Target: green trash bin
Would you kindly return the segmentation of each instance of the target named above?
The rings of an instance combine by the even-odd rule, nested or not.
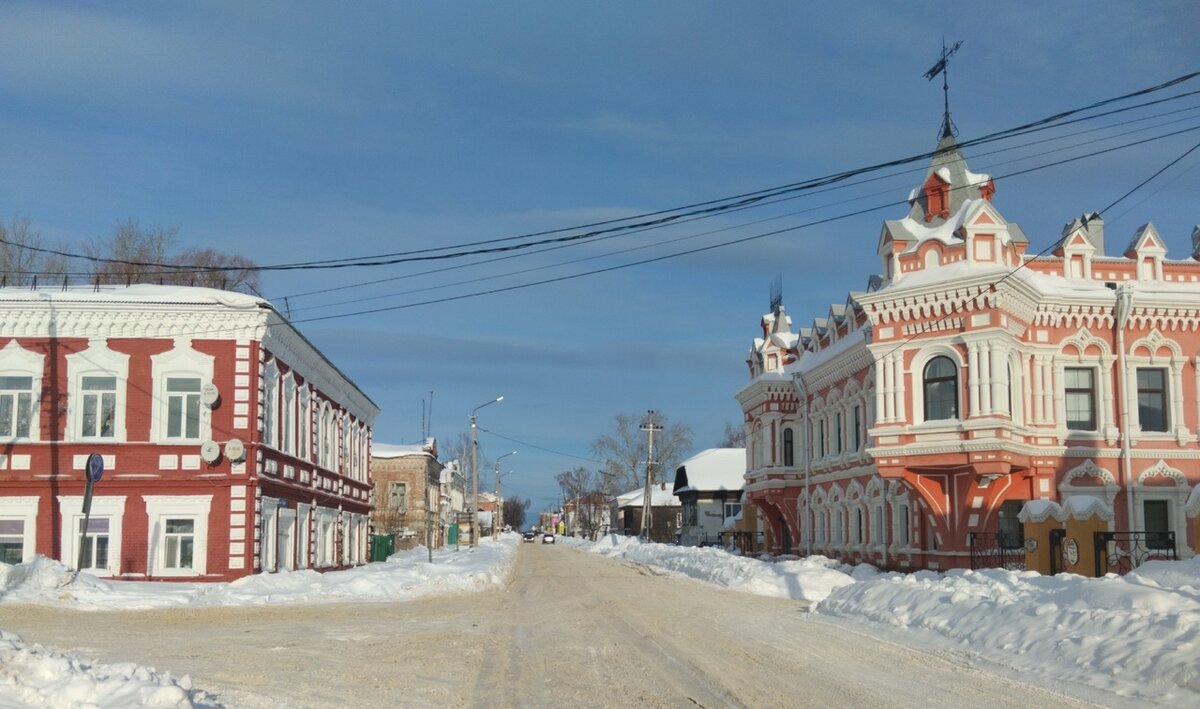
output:
[[[457,523],[451,523],[448,528],[448,545],[454,545],[458,543],[459,533],[459,528]]]

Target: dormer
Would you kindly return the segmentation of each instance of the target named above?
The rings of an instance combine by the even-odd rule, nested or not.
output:
[[[1196,225],[1191,235],[1192,247],[1193,245],[1192,255],[1193,259],[1200,260],[1200,225]]]
[[[899,255],[903,253],[916,241],[916,237],[908,231],[903,221],[897,220],[889,220],[884,222],[877,249],[877,254],[881,257],[883,270],[882,281],[889,281],[899,280],[900,275],[899,266]]]
[[[922,192],[925,199],[925,209],[924,222],[929,223],[935,218],[948,218],[950,213],[950,172],[948,168],[941,167],[929,175],[922,188]]]
[[[966,258],[970,264],[1017,266],[1020,262],[1020,255],[1028,243],[1022,231],[1014,224],[1009,224],[994,206],[990,202],[983,200],[975,200],[970,204],[958,232],[965,242]]]
[[[1136,260],[1137,266],[1136,271],[1138,281],[1163,280],[1163,271],[1162,262],[1167,251],[1161,238],[1152,224],[1149,222],[1138,229],[1125,252],[1125,256]]]
[[[1076,219],[1065,225],[1059,247],[1055,249],[1054,254],[1063,258],[1063,277],[1070,279],[1092,279],[1091,262],[1096,250],[1092,242],[1088,237],[1087,229],[1082,219]]]

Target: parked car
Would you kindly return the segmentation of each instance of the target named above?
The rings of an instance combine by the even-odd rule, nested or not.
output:
[[[534,542],[536,538],[536,533],[532,530],[528,530],[523,535],[523,542]]]
[[[551,532],[545,532],[542,536],[542,544],[555,544],[555,535]]]

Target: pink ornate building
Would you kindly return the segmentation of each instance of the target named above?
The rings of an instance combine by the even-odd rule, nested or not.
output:
[[[986,539],[1020,550],[1026,523],[1084,508],[1112,532],[1135,532],[1143,547],[1163,549],[1169,540],[1183,559],[1195,554],[1200,522],[1200,226],[1191,234],[1195,252],[1186,260],[1170,260],[1153,224],[1139,228],[1118,255],[1107,254],[1103,220],[1094,213],[1068,223],[1054,254],[1036,258],[1025,253],[1030,240],[993,205],[995,186],[990,176],[971,173],[952,136],[945,133],[904,219],[883,222],[879,242],[882,274],[797,332],[780,302],[764,318],[749,355],[750,383],[736,395],[743,409],[747,444],[747,497],[769,524],[776,552],[815,553],[888,567],[945,569],[971,566],[972,540]]]

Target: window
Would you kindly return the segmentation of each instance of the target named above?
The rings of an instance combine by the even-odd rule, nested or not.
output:
[[[860,448],[862,437],[862,431],[861,408],[858,404],[853,407],[853,440],[851,450],[857,452]]]
[[[872,541],[876,544],[882,544],[884,540],[884,507],[881,505],[876,505],[874,508],[872,531]]]
[[[311,436],[312,423],[311,410],[311,396],[308,387],[304,386],[301,390],[299,400],[299,420],[298,445],[297,456],[302,459],[308,460],[308,443]]]
[[[742,506],[740,502],[724,502],[724,518],[727,519],[734,517],[741,513]]]
[[[79,569],[107,571],[109,563],[110,534],[110,521],[107,517],[94,518],[87,519],[87,536],[83,540],[83,561]],[[79,518],[78,531],[82,538],[84,527],[84,520]]]
[[[950,419],[958,418],[957,404],[958,400],[957,367],[949,357],[939,356],[929,361],[924,368],[924,417],[926,421]]]
[[[1018,518],[1019,513],[1024,504],[1023,500],[1009,500],[1002,503],[998,509],[998,519],[999,547],[1007,549],[1017,549],[1023,547],[1024,541],[1022,524]]]
[[[1139,368],[1136,373],[1137,381],[1138,413],[1140,426],[1143,431],[1164,432],[1168,431],[1167,412],[1166,373],[1164,369],[1146,368]]]
[[[33,376],[0,376],[0,437],[9,437],[26,438],[30,436],[33,407]]]
[[[282,451],[291,454],[295,453],[294,440],[295,442],[296,398],[295,384],[290,375],[284,380],[282,427]]]
[[[115,434],[116,398],[117,379],[113,376],[83,376],[82,381],[82,419],[80,423],[80,436],[88,438],[112,438]]]
[[[818,422],[817,451],[817,458],[822,458],[825,454],[825,420],[821,418]]]
[[[693,499],[682,501],[682,525],[691,526],[696,526],[698,523],[697,501]]]
[[[23,562],[24,550],[24,533],[25,519],[0,519],[0,563],[15,565]]]
[[[1067,429],[1091,431],[1097,428],[1096,413],[1095,372],[1090,368],[1065,368],[1064,379],[1066,422]]]
[[[389,496],[390,502],[389,507],[395,510],[406,510],[408,505],[407,498],[407,484],[403,482],[391,482],[389,490]]]
[[[167,438],[200,439],[200,400],[201,380],[195,377],[172,377],[167,379]]]
[[[783,432],[783,465],[789,467],[794,466],[794,434],[792,428],[785,428]]]
[[[864,531],[865,527],[862,508],[855,508],[854,526],[855,524],[854,535],[854,543],[858,544],[862,544],[864,540]]]
[[[168,569],[193,569],[195,542],[195,519],[168,518],[165,522],[164,543],[164,567]]]
[[[833,437],[833,452],[835,455],[842,453],[842,412],[835,413]]]
[[[1168,535],[1171,530],[1169,515],[1169,504],[1167,500],[1144,500],[1143,505],[1143,518],[1146,535],[1146,546],[1150,549],[1170,549],[1174,544]]]
[[[910,532],[911,524],[909,507],[907,503],[901,503],[896,506],[894,519],[895,529],[894,533],[897,544],[902,548],[906,548],[910,546]]]

